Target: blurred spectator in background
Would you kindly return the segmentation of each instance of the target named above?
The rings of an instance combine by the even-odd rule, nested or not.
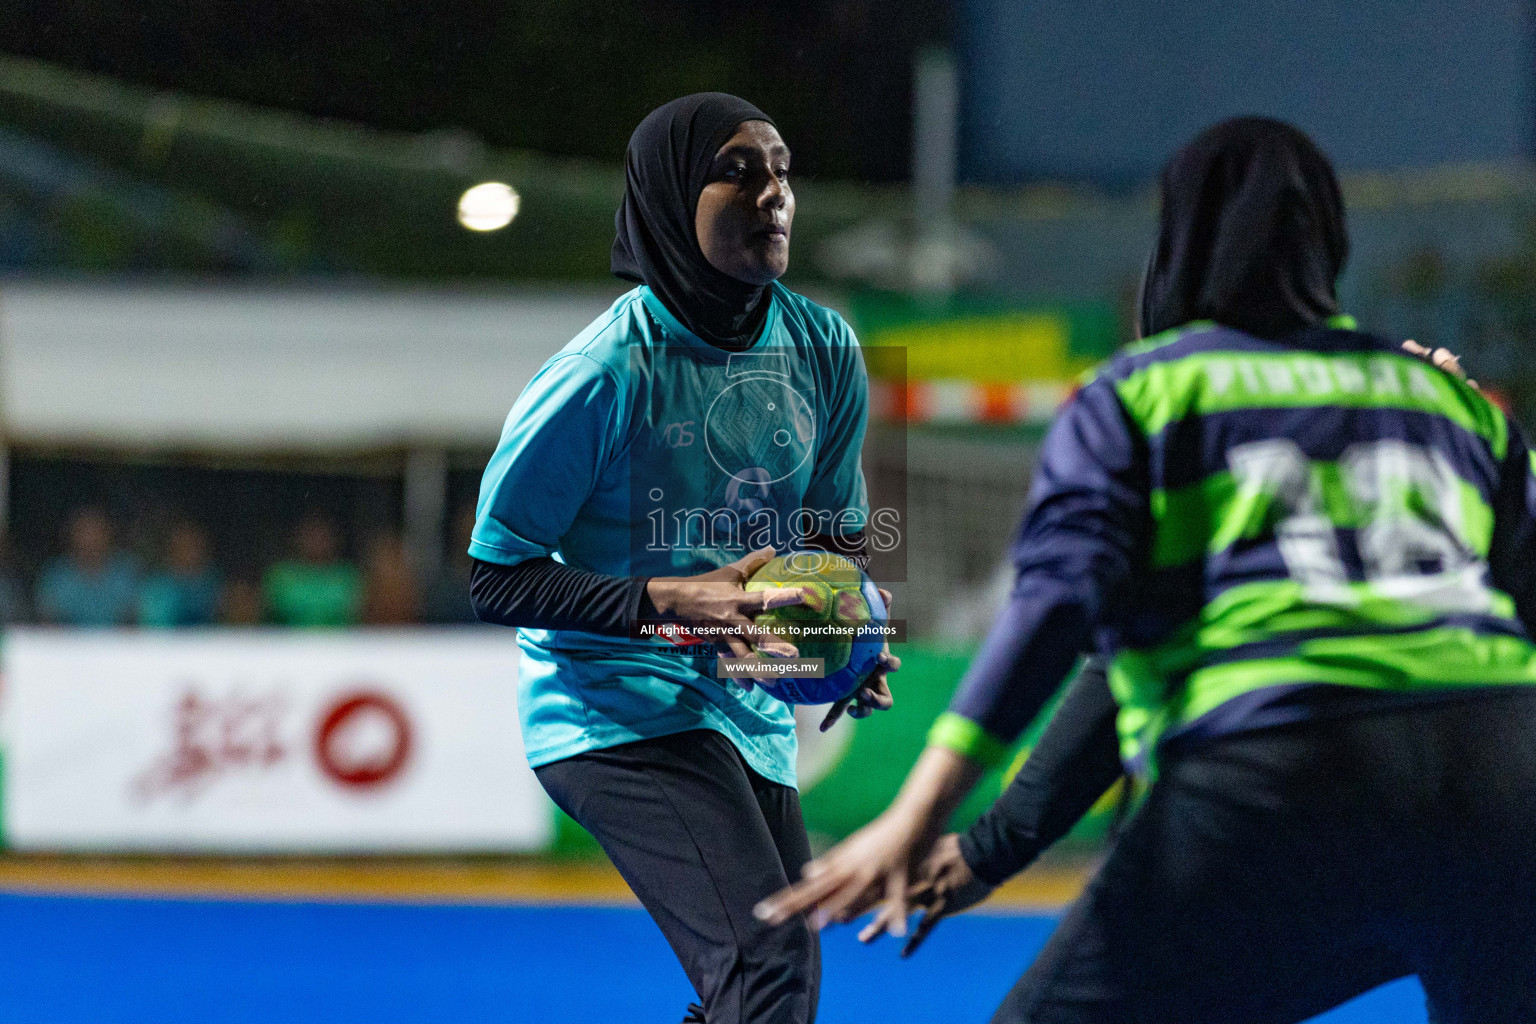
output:
[[[226,625],[239,626],[254,626],[262,624],[264,620],[264,604],[261,585],[248,579],[236,579],[230,581],[222,596],[220,622]]]
[[[167,534],[162,567],[146,576],[139,592],[138,619],[140,625],[159,628],[206,625],[215,621],[219,612],[222,578],[210,561],[210,549],[207,535],[199,525],[183,520],[175,523]]]
[[[447,555],[440,570],[432,580],[426,594],[426,617],[429,622],[449,624],[478,623],[469,594],[472,560],[467,552],[475,520],[475,507],[467,504],[459,510],[452,520]]]
[[[269,620],[282,625],[314,627],[355,625],[359,620],[363,601],[363,583],[356,567],[341,559],[339,539],[334,523],[323,515],[311,514],[302,519],[295,533],[295,559],[276,563],[266,571],[263,582],[263,601]]]
[[[416,574],[410,563],[402,538],[394,533],[377,536],[370,546],[365,565],[365,598],[363,620],[368,625],[399,625],[420,622],[421,602]]]
[[[73,626],[111,626],[129,623],[134,615],[138,584],[138,574],[132,558],[125,552],[114,550],[111,528],[103,511],[93,508],[79,509],[70,517],[66,530],[66,552],[46,565],[37,582],[36,609],[40,621]]]

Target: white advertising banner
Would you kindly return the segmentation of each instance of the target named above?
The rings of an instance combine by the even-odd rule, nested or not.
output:
[[[88,632],[15,628],[5,634],[0,720],[4,756],[3,815],[5,845],[18,850],[272,852],[537,851],[553,841],[554,813],[524,758],[516,709],[517,649],[509,634],[464,630],[364,630],[330,634],[286,631]]]

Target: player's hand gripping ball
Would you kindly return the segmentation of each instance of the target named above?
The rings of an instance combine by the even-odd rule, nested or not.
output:
[[[856,564],[841,555],[817,551],[802,551],[774,558],[763,566],[744,585],[748,593],[772,587],[799,587],[806,593],[804,603],[770,610],[757,616],[754,622],[798,647],[800,659],[823,658],[825,678],[757,680],[757,684],[774,697],[791,704],[824,704],[838,701],[854,693],[876,669],[887,638],[881,632],[889,614],[876,586]]]

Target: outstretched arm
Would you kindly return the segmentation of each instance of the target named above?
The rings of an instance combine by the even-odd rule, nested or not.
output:
[[[1112,387],[1097,381],[1085,387],[1059,417],[1045,443],[1027,515],[1013,549],[1020,574],[1012,595],[948,711],[936,724],[925,750],[892,807],[874,822],[807,867],[804,880],[763,902],[758,911],[767,920],[781,920],[814,908],[823,921],[847,920],[883,900],[885,907],[861,937],[905,932],[907,883],[953,811],[990,762],[995,762],[1056,690],[1081,653],[1090,646],[1092,628],[1106,616],[1108,599],[1127,575],[1146,534],[1148,516],[1145,457]]]
[[[614,576],[580,570],[548,557],[536,557],[509,566],[474,559],[469,590],[476,616],[483,622],[516,627],[580,631],[613,636],[628,636],[645,608],[653,609],[645,595],[647,578]]]
[[[975,876],[993,887],[1022,870],[1071,829],[1123,773],[1115,727],[1117,708],[1107,682],[1103,660],[1091,657],[1076,677],[1033,750],[1002,795],[958,840],[960,852]]]
[[[966,833],[945,835],[938,840],[908,890],[908,903],[924,911],[901,955],[911,956],[940,922],[987,899],[997,885],[1024,868],[1082,818],[1113,781],[1123,776],[1115,730],[1116,707],[1100,659],[1090,659],[1075,679],[1036,746],[1004,793]]]

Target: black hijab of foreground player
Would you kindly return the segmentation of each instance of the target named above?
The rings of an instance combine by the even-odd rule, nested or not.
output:
[[[1335,285],[1349,252],[1340,187],[1330,162],[1306,135],[1286,123],[1266,118],[1246,117],[1225,120],[1206,130],[1173,156],[1162,173],[1160,233],[1144,274],[1140,306],[1140,334],[1150,336],[1195,320],[1212,320],[1263,338],[1278,338],[1315,325],[1338,313]]]
[[[725,274],[706,260],[694,228],[697,206],[716,153],[744,122],[758,120],[773,124],[773,120],[749,102],[725,93],[698,93],[669,102],[648,114],[631,135],[625,158],[625,195],[615,217],[616,235],[611,257],[611,272],[622,278],[647,284],[673,314],[700,338],[723,347],[742,348],[755,337],[767,308],[767,286],[747,283]]]

